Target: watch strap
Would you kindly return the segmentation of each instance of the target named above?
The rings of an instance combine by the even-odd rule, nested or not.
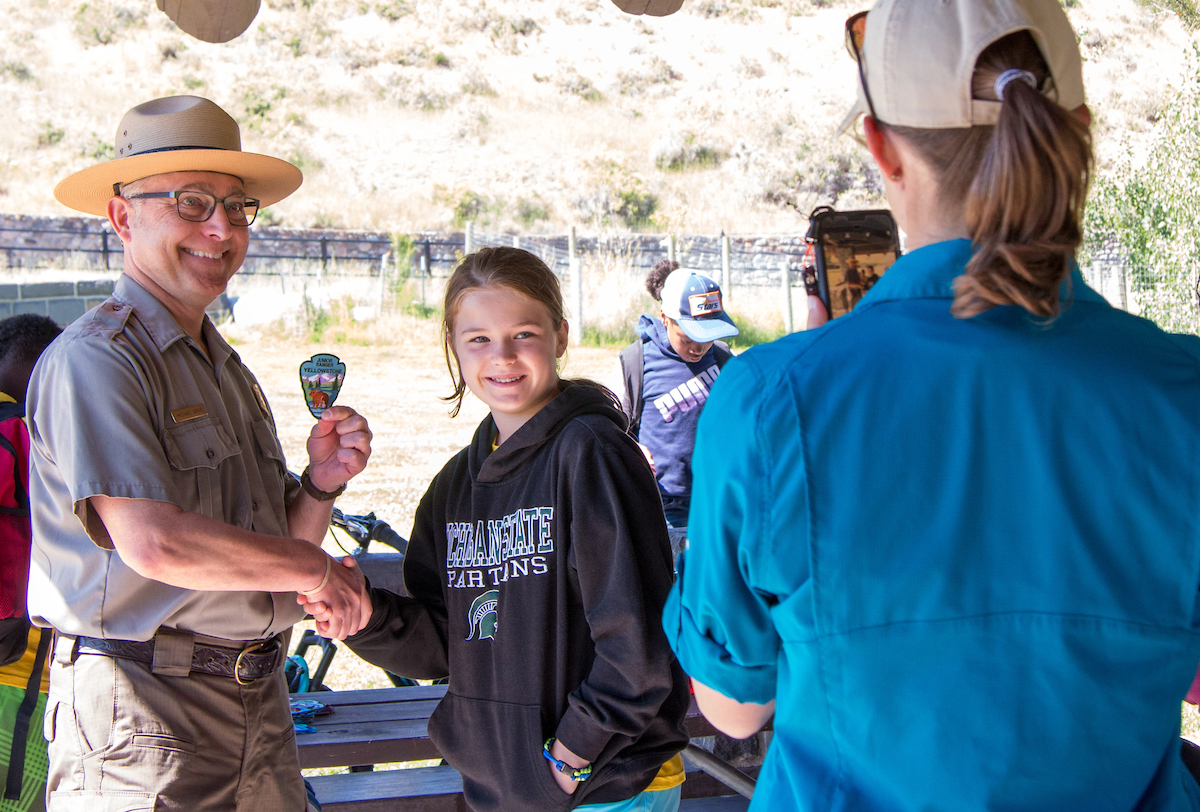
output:
[[[331,492],[322,491],[313,484],[311,480],[309,468],[306,467],[302,473],[300,479],[300,483],[305,492],[314,499],[318,501],[332,501],[342,494],[346,488],[345,482],[338,488]]]

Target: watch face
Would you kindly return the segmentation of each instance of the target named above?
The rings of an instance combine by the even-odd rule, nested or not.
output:
[[[300,364],[299,375],[306,404],[311,414],[318,420],[325,409],[333,405],[341,389],[346,373],[346,366],[337,356],[330,354],[319,354]]]

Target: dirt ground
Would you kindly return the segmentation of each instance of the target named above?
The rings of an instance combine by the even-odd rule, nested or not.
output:
[[[255,373],[271,404],[291,469],[298,472],[305,466],[304,442],[314,421],[305,406],[298,375],[300,364],[319,352],[335,353],[347,366],[347,375],[336,403],[351,406],[368,417],[374,435],[373,452],[367,469],[353,480],[337,504],[346,513],[374,512],[407,538],[416,507],[430,481],[450,457],[469,442],[487,408],[469,395],[458,418],[449,418],[447,405],[439,399],[452,389],[433,321],[396,317],[374,328],[389,343],[313,343],[260,331],[229,329],[224,332],[249,368]],[[386,676],[341,645],[325,682],[329,687],[340,690],[389,686]],[[615,369],[617,350],[573,346],[561,371],[564,376],[603,379]],[[324,548],[337,555],[337,542],[327,537]]]

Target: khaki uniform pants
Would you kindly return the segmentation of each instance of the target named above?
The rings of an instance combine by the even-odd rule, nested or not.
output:
[[[139,812],[159,809],[192,812],[304,812],[306,804],[283,670],[244,686],[229,678],[196,673],[181,677],[156,675],[143,663],[94,654],[71,654],[73,640],[60,637],[51,671],[44,729],[49,746],[48,807],[51,812]]]

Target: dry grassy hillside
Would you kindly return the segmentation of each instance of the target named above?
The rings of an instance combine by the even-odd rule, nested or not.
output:
[[[664,19],[630,17],[605,0],[268,0],[249,31],[228,45],[203,44],[179,32],[150,0],[0,0],[0,107],[7,113],[0,134],[0,212],[66,213],[51,197],[52,185],[68,173],[110,155],[113,132],[122,110],[154,96],[193,92],[211,97],[241,120],[246,147],[290,158],[307,173],[302,191],[269,213],[281,224],[406,230],[445,227],[457,217],[474,216],[486,230],[560,231],[567,225],[731,233],[795,231],[812,205],[834,202],[844,207],[873,201],[879,185],[856,144],[831,134],[854,96],[855,70],[842,45],[842,22],[863,3],[844,0],[687,0],[682,12]],[[1081,39],[1103,165],[1144,137],[1178,77],[1189,36],[1174,15],[1131,0],[1068,0],[1069,12]]]

